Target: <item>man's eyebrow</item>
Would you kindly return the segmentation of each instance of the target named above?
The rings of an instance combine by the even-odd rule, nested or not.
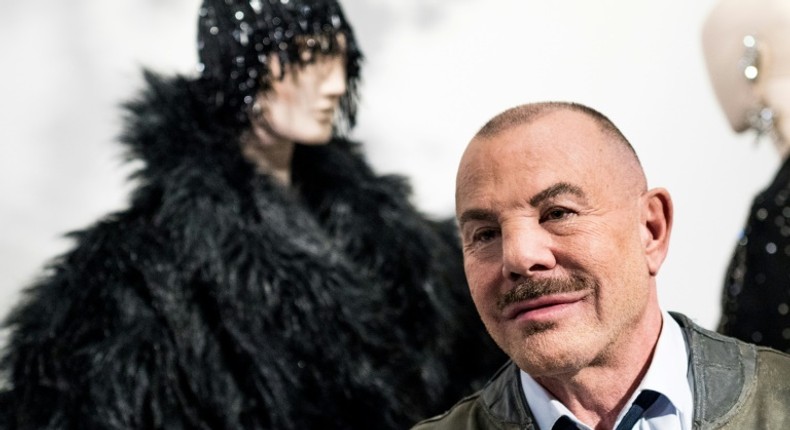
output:
[[[534,196],[529,200],[529,204],[534,207],[536,207],[544,201],[562,194],[571,194],[585,199],[585,195],[581,188],[572,184],[564,182],[559,182],[545,189]]]
[[[581,198],[585,198],[586,196],[580,187],[566,182],[559,182],[547,188],[535,195],[529,200],[529,204],[534,207],[551,198],[564,194],[572,194]],[[458,222],[459,226],[463,226],[466,222],[473,221],[498,222],[498,218],[494,213],[488,210],[476,208],[465,210],[458,218]]]
[[[459,216],[458,220],[459,226],[463,226],[466,222],[473,221],[479,221],[496,222],[497,218],[495,214],[487,210],[481,209],[470,209],[465,211]]]

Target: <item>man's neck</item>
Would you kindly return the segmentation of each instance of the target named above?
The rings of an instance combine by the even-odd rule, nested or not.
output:
[[[535,380],[567,407],[578,419],[596,429],[612,429],[620,412],[624,408],[645,375],[650,365],[655,347],[662,327],[660,310],[656,309],[655,314],[651,313],[637,329],[626,334],[608,349],[614,353],[602,356],[594,363],[576,372],[537,378]]]

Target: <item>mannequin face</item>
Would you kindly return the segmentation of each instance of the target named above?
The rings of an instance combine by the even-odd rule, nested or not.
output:
[[[316,56],[302,59],[311,61],[303,65],[288,66],[284,71],[279,60],[274,54],[269,58],[272,78],[271,89],[258,95],[257,103],[262,109],[262,121],[253,121],[254,127],[259,127],[275,141],[296,142],[303,144],[326,144],[332,135],[335,112],[338,107],[340,98],[346,93],[346,80],[345,57],[338,55],[325,55],[306,51],[303,56]],[[277,78],[282,74],[282,79]]]

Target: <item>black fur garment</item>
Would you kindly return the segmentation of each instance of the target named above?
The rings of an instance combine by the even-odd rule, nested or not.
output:
[[[463,276],[461,257],[453,223],[429,221],[409,203],[409,188],[400,177],[374,175],[354,143],[337,139],[325,146],[298,146],[294,158],[292,190],[286,190],[268,177],[256,173],[239,152],[237,131],[220,125],[203,101],[199,82],[180,77],[163,78],[149,73],[143,97],[129,104],[124,137],[132,158],[144,160],[129,209],[110,215],[87,230],[75,234],[76,248],[54,261],[45,275],[29,289],[6,323],[12,331],[1,365],[9,384],[4,396],[6,427],[14,429],[405,429],[417,420],[438,413],[478,387],[506,360],[485,332],[472,305]]]

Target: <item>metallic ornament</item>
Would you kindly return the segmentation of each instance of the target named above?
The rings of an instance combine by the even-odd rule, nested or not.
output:
[[[756,144],[763,137],[767,137],[776,143],[780,138],[776,126],[777,114],[773,109],[762,102],[758,106],[748,111],[745,118],[749,128],[756,132]],[[742,40],[744,51],[738,65],[745,78],[751,83],[755,84],[760,74],[761,61],[759,49],[759,43],[757,37],[753,35],[745,35]]]
[[[775,121],[776,115],[774,110],[767,106],[758,106],[757,108],[749,111],[746,118],[749,128],[757,132],[757,137],[768,136],[775,140],[776,136],[776,130]]]
[[[757,39],[752,35],[748,35],[743,38],[742,42],[744,46],[744,52],[740,61],[739,66],[747,80],[752,81],[756,80],[759,74],[759,53],[757,45]]]

